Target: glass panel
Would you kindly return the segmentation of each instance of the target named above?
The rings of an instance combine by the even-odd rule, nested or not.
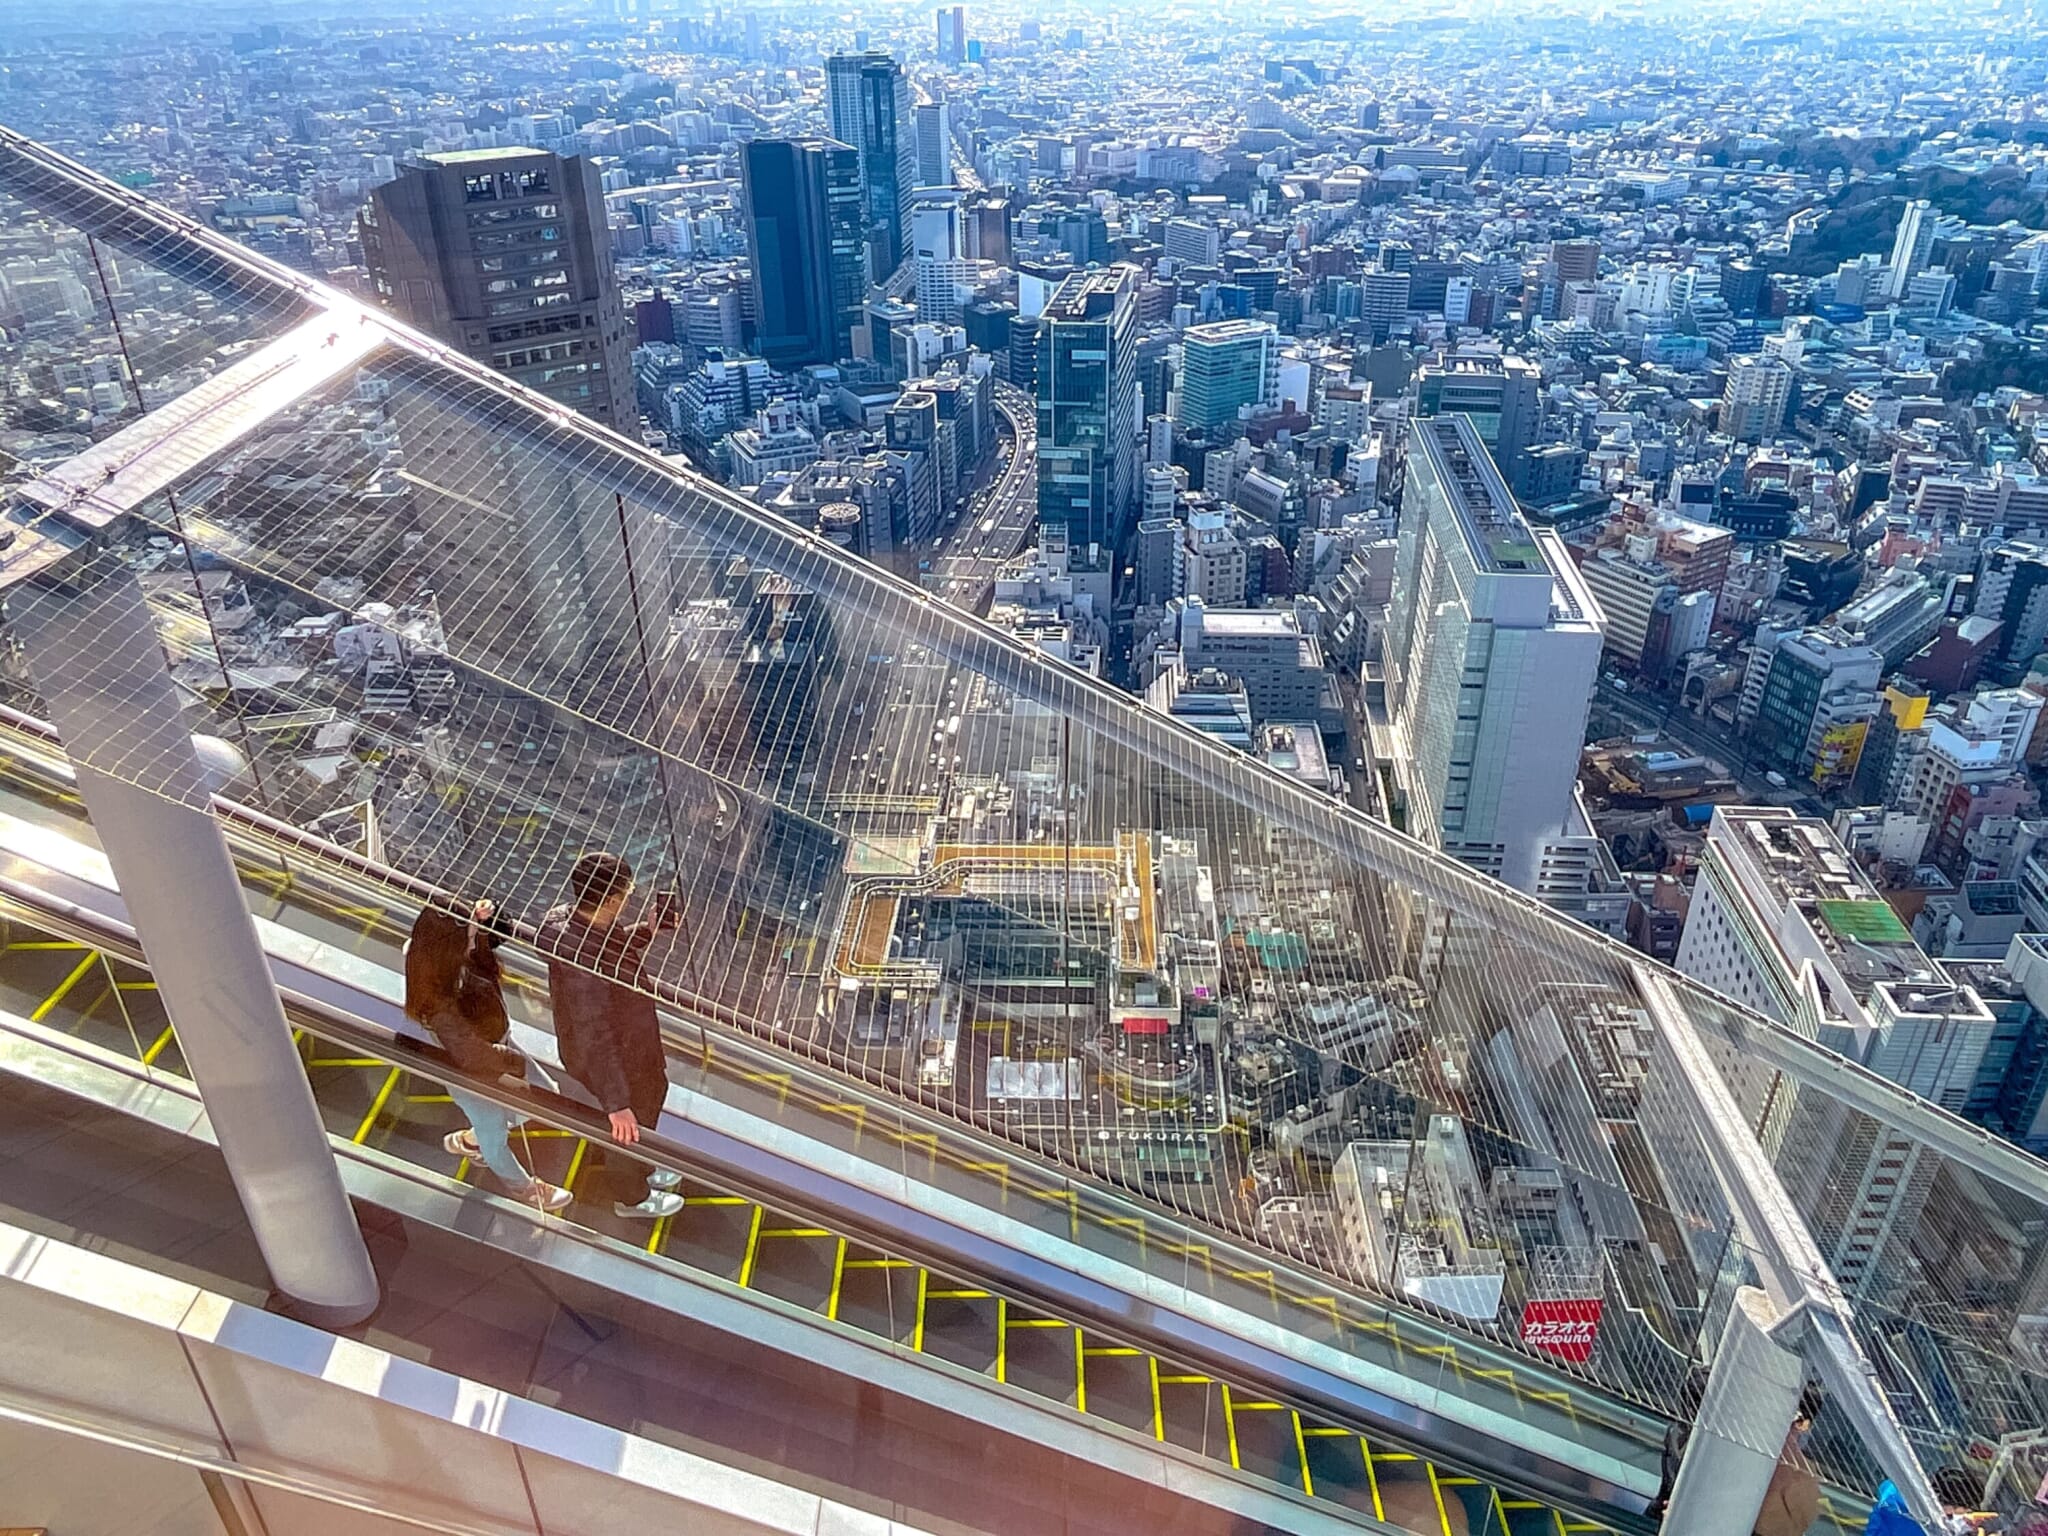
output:
[[[1368,1457],[1423,1482],[1451,1476],[1405,1450],[1307,1420],[1296,1410],[1223,1383],[973,1285],[853,1243],[835,1233],[695,1178],[683,1180],[684,1209],[653,1232],[618,1221],[602,1208],[588,1143],[542,1115],[512,1128],[506,1147],[520,1169],[580,1195],[561,1215],[665,1259],[846,1326],[897,1338],[921,1354],[1188,1449],[1259,1481],[1370,1513],[1371,1504],[1358,1501]],[[56,940],[26,917],[0,916],[0,953],[14,960],[0,974],[0,1015],[39,1016],[38,1023],[181,1077],[185,1072],[145,971],[82,945]],[[305,1032],[300,1051],[330,1135],[501,1196],[508,1182],[448,1139],[469,1123],[442,1083],[410,1067],[398,1053],[376,1055]],[[1381,1506],[1397,1527],[1432,1536],[1443,1528],[1430,1503],[1406,1501],[1391,1487]],[[154,1046],[135,1044],[112,1023],[129,997]],[[1484,1511],[1499,1495],[1491,1486],[1462,1478],[1443,1484]],[[1229,1401],[1231,1423],[1194,1412],[1194,1396],[1210,1407]],[[1519,1500],[1548,1524],[1557,1512]]]
[[[246,273],[231,258],[200,248],[169,226],[169,215],[95,204],[62,176],[40,173],[8,177],[0,205],[0,331],[8,339],[0,358],[0,468],[25,475],[109,434],[145,411],[157,409],[287,330],[314,310],[301,295],[279,281]]]

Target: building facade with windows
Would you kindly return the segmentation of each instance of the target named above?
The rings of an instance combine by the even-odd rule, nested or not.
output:
[[[530,388],[630,436],[637,435],[638,418],[631,364],[633,333],[613,274],[596,167],[585,157],[564,158],[546,150],[512,147],[428,155],[373,192],[357,223],[371,284],[379,300],[402,319]]]

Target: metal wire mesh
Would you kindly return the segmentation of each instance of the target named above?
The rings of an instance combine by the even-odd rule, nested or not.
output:
[[[397,333],[390,346],[287,404],[113,526],[97,578],[143,581],[196,727],[234,740],[251,765],[236,794],[466,898],[488,895],[529,921],[560,900],[573,858],[602,846],[678,897],[682,926],[655,954],[656,979],[714,1015],[1285,1261],[1333,1296],[1386,1295],[1521,1364],[1672,1413],[1739,1285],[1755,1273],[1624,951],[1401,837],[598,430]],[[1678,994],[1744,1097],[1762,1085],[1757,1129],[1858,1309],[1859,1335],[1907,1432],[1938,1462],[2040,1418],[2048,1308],[2043,1186],[1943,1156],[1914,1127],[1953,1123],[1895,1093],[1896,1125],[1830,1092],[1825,1053],[1675,977]],[[302,294],[253,268],[205,291],[239,295],[252,336],[299,312]],[[41,345],[104,361],[110,339],[100,307],[85,301],[50,319]],[[1838,1425],[1814,1449],[1839,1482],[1868,1488],[1872,1473]],[[234,259],[205,245],[162,268],[191,275]],[[164,252],[187,237],[146,225],[120,249]],[[1478,1392],[1453,1355],[1408,1366]],[[150,762],[90,765],[148,786]],[[0,153],[0,187],[39,180]],[[1789,1050],[1812,1068],[1796,1082],[1771,1065]]]

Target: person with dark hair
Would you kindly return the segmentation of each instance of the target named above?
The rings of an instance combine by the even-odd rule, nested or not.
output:
[[[610,853],[590,852],[578,857],[569,874],[572,903],[551,910],[540,929],[563,1068],[584,1096],[607,1114],[613,1139],[622,1146],[633,1146],[660,1115],[668,1088],[665,1051],[645,969],[646,954],[659,933],[677,926],[673,903],[658,897],[650,920],[628,923],[622,917],[635,888],[633,871],[625,861]],[[650,1219],[676,1214],[684,1202],[672,1191],[680,1178],[634,1159],[609,1159],[592,1147],[618,1217]]]
[[[1801,1451],[1821,1407],[1824,1395],[1816,1384],[1805,1385],[1796,1414],[1754,1525],[1754,1536],[1804,1536],[1818,1517],[1820,1488]],[[1672,1421],[1664,1440],[1659,1491],[1644,1512],[1653,1520],[1663,1521],[1711,1374],[1706,1365],[1695,1365],[1681,1385],[1679,1410]]]
[[[509,1028],[491,924],[496,912],[490,901],[478,901],[466,921],[432,904],[420,911],[405,947],[405,1013],[428,1030],[459,1068],[481,1077],[520,1076],[553,1087],[524,1054],[506,1042]],[[571,1202],[570,1192],[533,1176],[519,1161],[510,1147],[510,1133],[518,1122],[509,1109],[450,1084],[448,1093],[471,1127],[444,1137],[444,1147],[453,1155],[483,1162],[513,1196],[546,1212],[560,1211]]]
[[[1700,1403],[1704,1395],[1709,1373],[1707,1365],[1695,1364],[1681,1383],[1679,1408],[1667,1428],[1661,1453],[1659,1489],[1645,1512],[1652,1519],[1662,1520],[1677,1477]]]

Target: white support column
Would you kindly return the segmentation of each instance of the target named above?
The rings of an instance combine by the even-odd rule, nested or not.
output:
[[[6,590],[7,620],[75,768],[77,786],[128,907],[222,1154],[274,1283],[309,1321],[336,1327],[360,1322],[376,1308],[380,1291],[220,827],[208,807],[212,787],[197,757],[139,581],[118,559],[87,547]]]
[[[197,755],[146,599],[134,573],[103,545],[115,526],[313,392],[347,377],[382,344],[384,332],[361,310],[322,312],[22,487],[0,520],[0,589],[8,625],[76,771],[77,785],[131,915],[227,1166],[275,1284],[311,1322],[347,1327],[373,1312],[380,1292],[226,844],[210,808],[212,785]]]
[[[1770,1333],[1780,1314],[1763,1290],[1745,1286],[1738,1291],[1723,1332],[1662,1527],[1663,1536],[1735,1536],[1753,1529],[1797,1411],[1804,1378],[1802,1358],[1775,1341]]]

